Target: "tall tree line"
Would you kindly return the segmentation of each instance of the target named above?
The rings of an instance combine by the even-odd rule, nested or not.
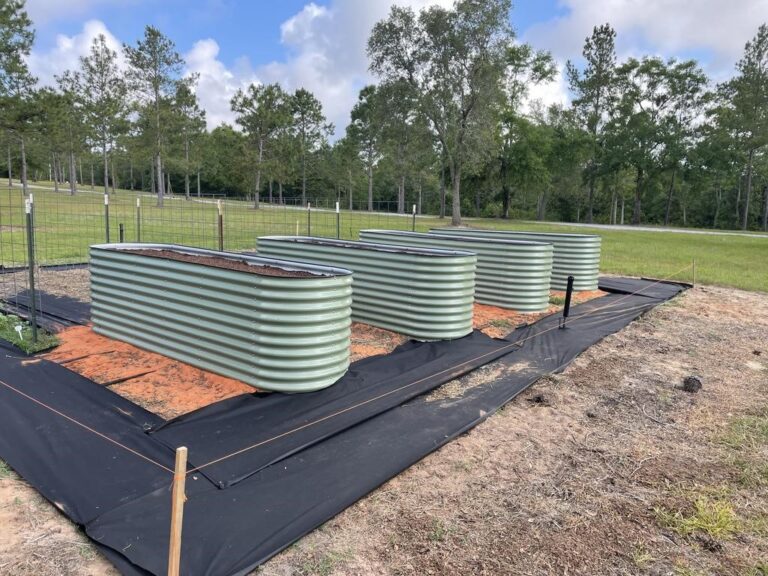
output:
[[[696,61],[643,56],[619,60],[616,51],[617,34],[608,23],[598,23],[579,54],[564,66],[571,97],[569,105],[544,107],[528,100],[529,87],[552,79],[559,72],[550,54],[517,41],[510,20],[510,0],[456,0],[451,8],[432,6],[419,11],[398,6],[372,28],[366,49],[375,83],[361,88],[344,133],[335,134],[318,98],[303,87],[289,90],[277,83],[243,87],[231,100],[234,122],[209,129],[196,94],[197,76],[185,72],[185,63],[171,39],[150,25],[134,45],[113,46],[100,35],[74,70],[62,70],[52,87],[40,88],[26,66],[35,35],[22,0],[0,0],[0,143],[7,181],[52,180],[56,190],[73,195],[83,188],[112,192],[125,188],[155,193],[160,206],[168,194],[249,196],[257,210],[261,202],[280,203],[338,202],[351,209],[431,212],[460,225],[464,216],[549,219],[571,221],[768,229],[768,26],[762,24],[748,41],[731,79],[715,86]]]

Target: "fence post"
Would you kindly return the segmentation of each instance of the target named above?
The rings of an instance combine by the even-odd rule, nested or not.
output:
[[[141,243],[141,203],[140,198],[137,197],[136,202],[136,241]]]
[[[29,290],[30,294],[29,303],[29,320],[32,332],[32,339],[35,344],[38,340],[36,314],[35,266],[34,249],[33,198],[32,193],[25,201],[26,225],[27,231],[28,264],[29,268]]]
[[[108,193],[104,193],[105,220],[105,229],[106,243],[110,243],[110,236],[109,213],[109,197]]]
[[[222,204],[220,199],[217,200],[218,218],[218,243],[219,251],[224,251],[224,238],[223,219]]]
[[[186,499],[185,488],[187,461],[187,447],[179,447],[176,451],[172,496],[170,540],[168,566],[168,576],[180,576],[181,543],[184,505]]]
[[[311,236],[311,203],[307,202],[307,236]]]
[[[416,230],[416,208],[417,208],[416,204],[413,204],[412,209],[412,231],[415,232]]]
[[[338,240],[340,237],[340,209],[339,202],[337,201],[335,206],[336,212],[336,236]]]
[[[123,223],[119,223],[119,243],[124,243],[124,225]]]
[[[696,262],[695,258],[693,259],[692,260],[692,286],[695,287],[696,285]]]

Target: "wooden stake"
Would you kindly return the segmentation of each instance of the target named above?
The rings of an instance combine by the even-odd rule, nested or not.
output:
[[[179,576],[180,572],[181,542],[182,535],[183,515],[184,502],[186,501],[185,488],[187,461],[187,447],[180,447],[176,449],[175,468],[172,495],[171,523],[168,568],[168,576]]]

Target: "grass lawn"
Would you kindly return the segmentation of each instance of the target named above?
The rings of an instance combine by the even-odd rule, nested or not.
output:
[[[608,273],[641,276],[667,277],[677,273],[675,279],[692,280],[691,262],[695,259],[697,282],[768,292],[768,238],[759,235],[729,236],[643,231],[611,230],[485,219],[465,219],[468,226],[506,229],[585,233],[594,232],[603,237],[601,271]],[[110,241],[117,241],[121,223],[126,241],[165,242],[214,248],[218,246],[217,204],[209,199],[186,201],[181,197],[167,198],[164,208],[158,208],[154,196],[119,190],[110,200],[109,215]],[[36,254],[38,262],[48,264],[86,261],[88,245],[106,241],[103,195],[98,192],[82,191],[72,198],[63,187],[61,193],[34,188]],[[308,234],[335,237],[337,233],[337,216],[333,210],[312,210],[310,215],[305,209],[264,204],[256,211],[246,201],[223,201],[224,245],[226,250],[253,250],[257,236],[272,234]],[[1,189],[0,194],[0,263],[5,266],[24,265],[26,258],[23,201],[19,190]],[[342,238],[357,239],[359,230],[367,228],[412,229],[412,217],[383,213],[352,212],[341,210],[338,232]],[[416,226],[419,232],[448,223],[435,217],[418,217]],[[141,214],[139,219],[136,204],[138,198],[141,202]]]

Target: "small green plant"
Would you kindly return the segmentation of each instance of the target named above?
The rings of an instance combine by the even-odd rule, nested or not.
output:
[[[679,511],[671,511],[661,508],[655,509],[657,518],[660,523],[683,536],[688,536],[697,532],[704,533],[715,539],[727,539],[736,533],[739,527],[738,519],[730,503],[724,500],[713,500],[705,496],[700,496],[695,500],[693,514],[687,516]]]
[[[549,303],[557,306],[564,305],[565,301],[565,297],[561,296],[551,295],[549,299]]]
[[[12,472],[10,468],[4,461],[0,460],[0,479],[2,479],[7,478],[11,476]]]
[[[675,576],[706,576],[702,572],[681,564],[679,564],[674,567],[674,572]]]
[[[632,560],[635,565],[640,569],[644,569],[648,567],[655,559],[645,547],[643,544],[636,544],[633,549],[632,554]]]
[[[21,349],[28,353],[33,353],[48,349],[58,345],[58,340],[56,336],[38,328],[38,338],[37,342],[33,342],[32,335],[32,330],[29,323],[14,315],[4,315],[0,314],[0,339],[5,340],[12,343]]]
[[[434,542],[441,542],[445,540],[450,531],[443,521],[439,519],[434,519],[432,523],[432,529],[429,535],[429,539]]]
[[[734,419],[729,425],[727,430],[720,438],[721,443],[734,450],[742,451],[747,450],[752,450],[768,444],[768,415],[758,415],[756,416],[747,416]]]

